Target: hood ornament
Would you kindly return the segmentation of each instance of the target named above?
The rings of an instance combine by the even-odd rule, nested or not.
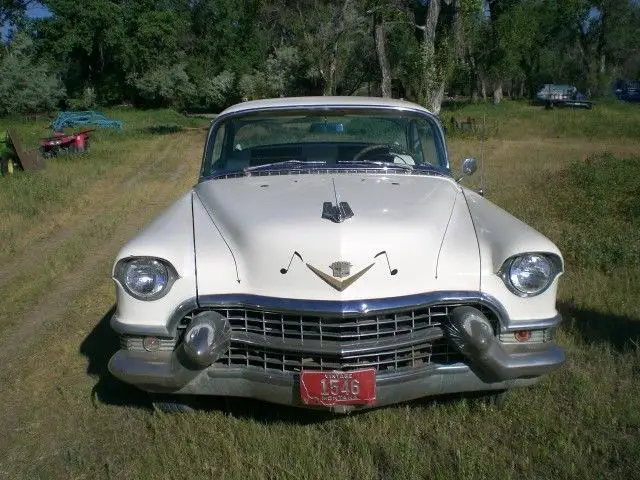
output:
[[[307,262],[306,266],[323,280],[335,289],[339,291],[343,291],[364,275],[367,271],[373,267],[376,263],[373,263],[351,276],[342,280],[334,277],[346,277],[350,272],[351,263],[342,261],[338,262],[334,262],[330,267],[335,274],[332,276],[322,271]]]
[[[340,202],[335,205],[330,202],[324,202],[323,205],[322,218],[328,219],[335,223],[340,223],[349,218],[353,217],[354,214],[351,208],[347,202]]]
[[[350,206],[347,202],[340,201],[335,183],[335,179],[332,180],[333,191],[335,200],[335,205],[331,202],[324,202],[323,205],[322,217],[330,220],[335,223],[340,223],[349,218],[353,217],[354,214]]]

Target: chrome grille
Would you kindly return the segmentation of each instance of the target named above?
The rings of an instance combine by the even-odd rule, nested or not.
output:
[[[234,331],[258,334],[267,337],[276,337],[282,339],[314,340],[323,341],[354,341],[370,339],[381,339],[419,331],[438,326],[447,319],[455,305],[437,305],[425,307],[419,307],[395,312],[359,314],[346,317],[326,316],[306,313],[296,314],[239,308],[214,309],[228,319]],[[185,328],[192,316],[187,316],[180,327]],[[481,307],[485,314],[492,315],[488,309]]]
[[[431,343],[424,343],[414,346],[371,353],[343,356],[324,355],[318,356],[308,356],[303,354],[284,352],[277,350],[233,342],[227,354],[219,360],[218,364],[234,367],[250,367],[279,370],[285,372],[299,372],[303,370],[325,371],[348,370],[367,368],[374,368],[380,373],[388,373],[396,370],[420,367],[431,363],[450,364],[464,361],[463,357],[445,340],[438,340]]]
[[[232,342],[229,350],[216,364],[221,366],[272,369],[287,372],[298,372],[302,370],[346,370],[364,368],[374,368],[380,373],[422,366],[430,363],[451,364],[465,361],[464,357],[444,338],[419,343],[409,346],[399,344],[407,335],[420,334],[437,330],[459,304],[440,304],[436,305],[421,306],[390,312],[375,312],[342,316],[302,313],[279,312],[248,308],[210,308],[228,319],[236,336]],[[380,340],[385,346],[373,352],[337,355],[329,353],[315,354],[293,351],[285,351],[276,344],[287,340],[304,346],[304,342],[322,342],[355,345]],[[179,339],[193,317],[203,310],[197,310],[184,317],[179,327]],[[480,310],[497,326],[497,319],[493,312],[485,306],[473,304]],[[246,342],[241,339],[241,334],[249,334],[260,341]]]

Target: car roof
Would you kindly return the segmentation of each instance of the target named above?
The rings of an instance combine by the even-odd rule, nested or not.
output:
[[[267,99],[248,101],[236,104],[224,110],[220,115],[253,110],[281,108],[309,107],[373,107],[392,108],[419,111],[430,113],[427,109],[414,103],[402,100],[377,97],[341,96],[309,96],[307,97],[288,97]]]

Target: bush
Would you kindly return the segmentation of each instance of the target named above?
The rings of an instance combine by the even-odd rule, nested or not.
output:
[[[33,41],[27,36],[18,32],[9,45],[7,54],[0,61],[0,115],[33,113],[55,109],[65,96],[65,90],[59,78],[51,73],[47,65],[36,61],[34,57]]]
[[[182,63],[169,66],[159,66],[148,71],[140,76],[134,75],[129,78],[129,82],[137,91],[138,95],[144,102],[150,106],[159,107],[181,107],[188,103],[191,97],[195,96],[196,90],[185,70],[185,66]]]
[[[300,64],[300,59],[297,49],[290,47],[283,47],[276,50],[267,60],[264,70],[257,70],[250,74],[245,74],[240,78],[238,87],[243,98],[250,99],[285,96],[290,93],[296,78],[295,74]]]

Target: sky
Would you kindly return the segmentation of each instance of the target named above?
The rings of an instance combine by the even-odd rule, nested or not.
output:
[[[31,5],[27,10],[27,15],[31,18],[44,18],[52,15],[47,8],[37,3]]]
[[[42,5],[38,3],[34,3],[28,7],[27,12],[27,16],[30,18],[44,18],[52,15],[47,8]],[[10,28],[10,25],[4,25],[0,27],[0,39],[5,41]]]

